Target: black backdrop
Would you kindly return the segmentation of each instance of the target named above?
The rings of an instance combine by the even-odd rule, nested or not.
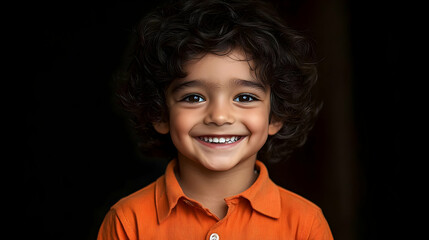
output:
[[[19,6],[13,22],[20,63],[16,77],[23,86],[19,93],[26,96],[23,111],[25,115],[24,132],[20,140],[24,144],[20,151],[18,163],[22,177],[17,190],[24,200],[22,204],[23,218],[18,215],[17,225],[22,234],[41,236],[45,239],[94,239],[105,213],[116,201],[153,181],[163,173],[166,161],[141,158],[136,149],[136,140],[124,114],[114,104],[113,77],[121,63],[133,25],[153,6],[155,1],[134,1],[93,4],[79,4],[71,1],[52,4],[32,4]],[[401,133],[395,130],[401,120],[395,110],[402,108],[399,90],[399,81],[404,73],[400,66],[404,44],[396,30],[405,26],[398,16],[394,3],[373,5],[336,0],[294,0],[273,2],[292,27],[315,39],[320,57],[320,80],[315,94],[326,103],[306,146],[296,152],[290,161],[268,166],[272,179],[282,186],[298,193],[319,205],[323,210],[336,239],[395,239],[401,233],[389,231],[401,224],[394,220],[402,211],[399,191],[403,186],[399,178],[402,172],[401,159]]]

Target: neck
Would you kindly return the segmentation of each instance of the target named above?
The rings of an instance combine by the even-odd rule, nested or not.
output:
[[[198,163],[180,156],[179,157],[178,165],[179,167],[176,176],[182,189],[186,196],[200,202],[204,207],[209,209],[214,214],[221,219],[227,214],[227,206],[224,200],[225,198],[236,195],[246,190],[253,184],[257,177],[254,170],[255,163],[256,159],[249,159],[236,165],[234,168],[226,171],[213,171],[203,167]]]

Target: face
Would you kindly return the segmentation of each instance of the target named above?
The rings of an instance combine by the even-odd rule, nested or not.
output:
[[[167,91],[166,98],[169,111],[169,123],[154,124],[156,130],[161,133],[170,133],[172,140],[178,151],[179,161],[192,161],[199,164],[207,169],[215,171],[226,171],[245,161],[255,161],[257,153],[264,144],[268,136],[277,133],[283,124],[269,122],[270,104],[270,89],[259,81],[249,66],[252,62],[245,61],[245,55],[238,51],[234,51],[226,56],[220,56],[209,54],[198,60],[189,62],[185,67],[187,77],[173,81]]]

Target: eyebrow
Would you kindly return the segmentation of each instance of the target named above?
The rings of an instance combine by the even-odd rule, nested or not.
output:
[[[234,79],[234,84],[238,86],[248,87],[265,92],[266,90],[266,88],[262,83],[248,80],[238,79]]]
[[[266,91],[266,88],[262,83],[249,80],[239,79],[233,79],[232,81],[232,85],[239,86],[248,87],[264,92]],[[197,80],[190,80],[192,81],[187,81],[177,84],[173,85],[172,88],[171,92],[173,93],[178,91],[184,88],[193,87],[198,87],[206,85],[201,81]]]
[[[201,81],[195,80],[190,80],[192,81],[187,81],[174,85],[171,91],[173,93],[179,91],[181,89],[189,87],[196,87],[204,85]]]

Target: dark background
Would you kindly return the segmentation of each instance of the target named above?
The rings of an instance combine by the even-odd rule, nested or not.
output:
[[[22,234],[50,239],[95,239],[99,226],[110,206],[120,199],[152,182],[164,172],[167,161],[142,158],[136,150],[136,139],[123,113],[114,105],[113,78],[121,64],[133,25],[153,6],[155,1],[134,1],[93,4],[80,4],[70,1],[56,3],[19,6],[13,20],[16,24],[20,68],[15,75],[27,74],[18,81],[24,86],[19,92],[24,96],[25,132],[20,140],[24,144],[18,155],[20,172],[24,177],[20,178],[18,191],[23,200],[21,208],[25,214],[16,223]],[[306,145],[297,151],[289,161],[268,166],[271,177],[276,183],[309,199],[322,208],[336,239],[343,240],[372,239],[398,239],[402,236],[400,215],[404,212],[399,194],[405,186],[401,178],[403,171],[402,132],[397,129],[404,116],[397,111],[403,108],[400,80],[407,73],[402,67],[405,43],[399,29],[406,29],[399,7],[392,3],[365,4],[360,1],[323,0],[272,0],[292,28],[296,29],[314,40],[320,59],[319,69],[320,75],[314,94],[324,102],[324,107]]]

